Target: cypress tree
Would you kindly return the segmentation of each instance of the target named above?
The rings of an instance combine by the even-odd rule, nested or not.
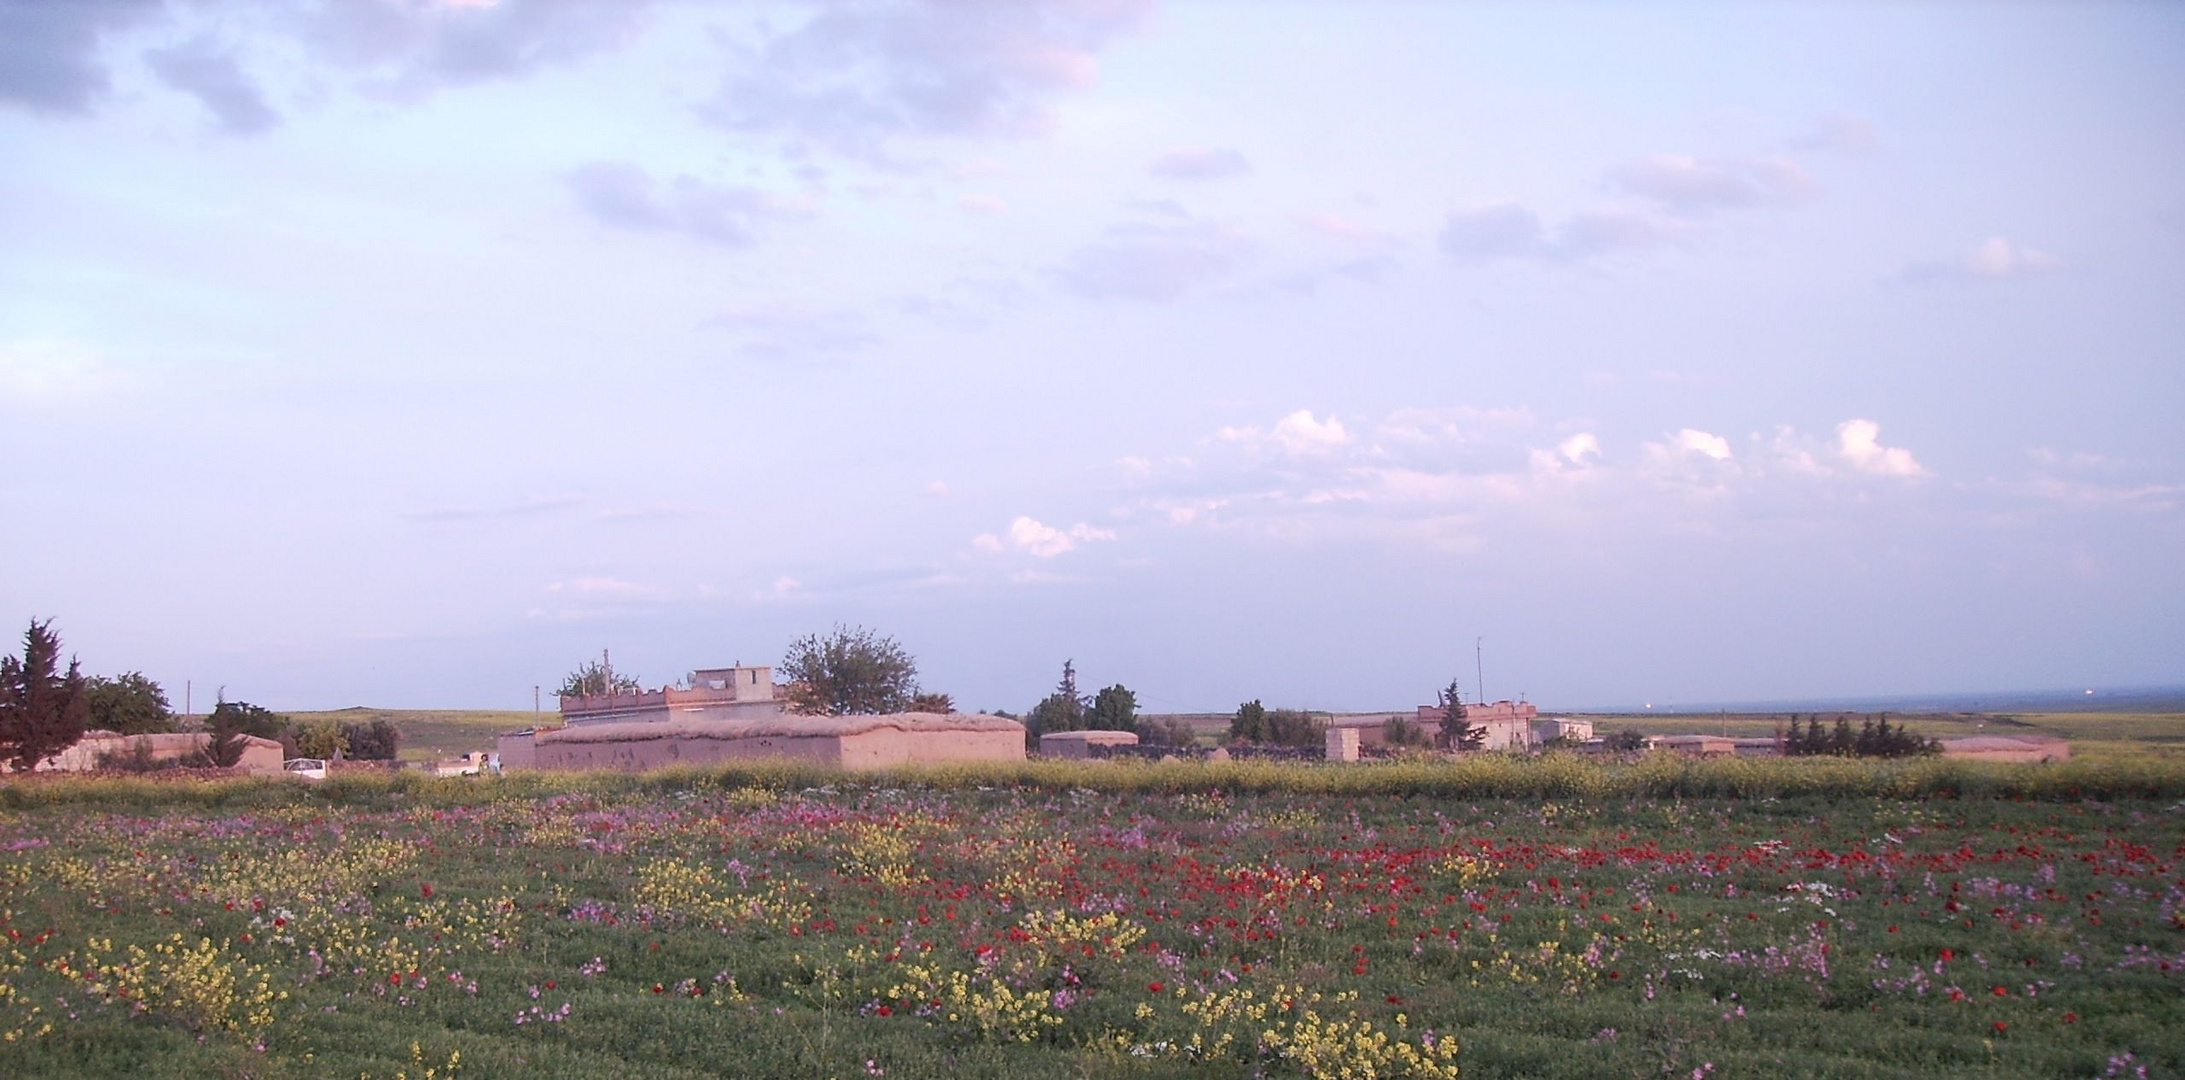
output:
[[[14,771],[26,771],[79,741],[83,733],[90,708],[78,663],[72,658],[65,675],[57,673],[60,641],[50,629],[50,622],[32,620],[26,633],[23,658],[0,657],[0,752]]]

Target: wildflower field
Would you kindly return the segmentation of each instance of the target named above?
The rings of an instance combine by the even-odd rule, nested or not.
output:
[[[2185,1075],[2185,775],[2176,763],[2033,767],[1828,762],[1591,764],[1556,759],[1457,766],[1042,765],[858,777],[774,767],[626,776],[193,782],[79,780],[0,784],[0,1074],[39,1077],[1421,1077],[2088,1077]]]

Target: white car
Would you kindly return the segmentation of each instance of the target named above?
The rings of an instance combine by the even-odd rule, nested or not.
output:
[[[310,780],[324,780],[327,776],[328,762],[322,759],[308,758],[295,758],[287,761],[284,765],[284,770],[288,775]]]

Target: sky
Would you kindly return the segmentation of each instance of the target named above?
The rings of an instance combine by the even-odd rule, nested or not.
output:
[[[2185,683],[2185,6],[2170,4],[1491,5],[999,0],[805,2],[0,0],[0,630],[47,618],[91,674],[141,670],[202,709],[217,693],[278,708],[523,707],[600,649],[653,686],[707,665],[778,662],[793,639],[843,623],[894,636],[963,709],[1026,709],[1074,662],[1082,688],[1126,684],[1146,711],[1408,708],[1445,685],[1562,708]]]

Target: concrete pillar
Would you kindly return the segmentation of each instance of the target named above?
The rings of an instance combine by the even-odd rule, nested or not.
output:
[[[1326,759],[1332,761],[1354,762],[1359,760],[1360,732],[1355,728],[1344,728],[1330,727],[1326,732]]]

